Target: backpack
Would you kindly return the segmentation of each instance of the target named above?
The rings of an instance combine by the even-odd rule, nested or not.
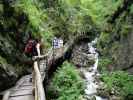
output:
[[[33,53],[33,49],[34,49],[36,44],[35,40],[29,40],[25,47],[25,48],[24,52],[28,54]]]

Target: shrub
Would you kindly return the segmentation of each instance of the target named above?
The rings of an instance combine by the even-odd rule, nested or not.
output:
[[[99,61],[98,65],[98,69],[102,72],[107,71],[107,68],[108,70],[111,65],[112,61],[112,60],[108,58],[100,58]]]
[[[133,99],[133,96],[132,97],[130,96],[133,95],[133,86],[132,83],[133,85],[133,75],[129,75],[128,73],[121,71],[116,71],[111,73],[106,73],[102,74],[101,78],[104,83],[105,83],[107,87],[105,88],[109,89],[107,90],[111,92],[114,87],[115,96],[116,95],[118,95],[123,97],[124,98],[128,98],[128,96]]]
[[[67,62],[63,63],[62,67],[58,69],[58,71],[56,72],[51,84],[53,88],[54,89],[58,92],[56,94],[58,95],[56,99],[57,100],[80,100],[79,98],[81,97],[84,92],[84,82],[79,75],[79,73],[73,65]],[[53,95],[50,92],[49,91],[49,96]]]
[[[130,13],[133,14],[133,3],[130,8]]]

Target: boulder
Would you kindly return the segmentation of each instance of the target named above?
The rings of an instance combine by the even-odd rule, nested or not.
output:
[[[76,66],[81,67],[88,67],[93,65],[95,61],[94,55],[92,54],[88,54],[88,52],[86,51],[88,51],[86,47],[87,47],[87,45],[85,42],[83,45],[83,43],[79,45],[77,45],[75,46],[72,52],[72,57],[71,58],[72,64],[73,62]]]

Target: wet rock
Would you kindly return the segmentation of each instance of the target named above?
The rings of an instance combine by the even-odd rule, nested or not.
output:
[[[95,60],[94,55],[92,54],[88,54],[87,50],[86,46],[87,48],[87,44],[84,44],[80,45],[76,45],[73,50],[72,53],[72,57],[71,58],[72,64],[73,62],[76,66],[81,67],[81,66],[84,67],[92,66],[94,64]]]
[[[109,100],[125,100],[121,97],[117,96],[113,95],[114,96],[110,96]]]
[[[114,22],[112,25],[113,26],[111,30],[113,30],[109,32],[108,39],[101,38],[100,42],[99,40],[100,45],[98,46],[100,46],[99,50],[100,50],[101,55],[111,57],[112,60],[113,58],[113,65],[111,69],[116,70],[124,70],[132,74],[133,74],[133,26],[132,28],[133,24],[133,23],[129,23],[132,22],[132,14],[128,13],[127,14],[128,10],[124,9],[123,8],[123,12],[121,12],[121,15],[115,19],[117,20],[115,24]],[[124,2],[128,2],[131,0],[127,0]],[[122,20],[121,21],[119,24],[118,20]],[[102,34],[101,37],[106,35]],[[127,4],[126,7],[130,7],[131,6],[127,6]],[[124,5],[126,4],[124,4],[122,4]],[[110,24],[109,26],[111,26]],[[126,29],[125,27],[126,25]]]
[[[115,93],[115,89],[113,87],[110,93],[112,95],[116,94]]]
[[[24,45],[29,36],[25,30],[27,30],[25,20],[22,21],[22,23],[20,23],[20,17],[23,17],[22,13],[20,11],[19,13],[15,11],[15,9],[8,3],[10,2],[5,2],[5,0],[3,0],[3,3],[0,4],[3,8],[3,11],[0,11],[0,19],[1,17],[0,26],[0,91],[4,89],[6,89],[15,83],[18,77],[20,77],[22,75],[27,73],[26,69],[28,69],[27,65],[29,64],[27,62],[26,64],[24,63],[28,60],[27,59],[26,60],[23,53],[24,49]],[[9,0],[6,0],[7,1]],[[26,67],[23,67],[24,66]]]
[[[80,72],[80,76],[84,79],[86,79],[86,78],[83,72],[81,70]]]
[[[103,85],[99,86],[99,88],[97,90],[97,95],[101,96],[102,97],[109,98],[110,94],[110,93],[106,88],[104,85]]]
[[[21,48],[23,44],[23,43],[20,42],[20,43],[15,40],[14,38],[16,34],[17,33],[10,32],[8,33],[0,33],[0,74],[1,72],[0,77],[0,91],[1,91],[10,87],[15,84],[15,83],[18,78],[19,77],[27,72],[26,69],[28,69],[28,68],[24,62],[26,62],[26,60],[22,52],[23,52],[23,49]],[[18,43],[19,47],[17,45]],[[24,67],[23,67],[24,65],[26,66]]]
[[[96,100],[96,97],[94,95],[91,100]]]
[[[81,95],[79,98],[79,100],[87,100]]]
[[[132,46],[133,40],[133,33],[132,35],[133,31],[132,30],[132,33],[126,33],[128,34],[127,37],[123,37],[120,42],[120,46],[121,45],[118,49],[118,50],[113,53],[116,57],[115,62],[116,60],[116,63],[117,69],[121,69],[126,70],[132,73],[133,73],[133,58],[132,60],[133,56],[133,50],[132,52],[133,48],[133,44]]]
[[[18,76],[16,73],[16,71],[14,67],[10,64],[8,64],[6,60],[4,58],[0,57],[0,74],[1,72],[0,77],[0,91],[1,91],[10,87],[14,84],[15,84],[16,80],[17,80]]]
[[[18,77],[20,77],[22,75],[27,73],[28,67],[26,65],[27,64],[28,66],[27,62],[25,65],[26,60],[28,61],[28,59],[25,58],[27,57],[25,57],[20,49],[20,48],[17,47],[16,42],[13,38],[13,37],[15,33],[11,34],[12,33],[6,33],[6,35],[4,35],[0,33],[0,73],[1,71],[0,78],[0,91],[4,89],[6,89],[12,85],[14,85]],[[22,47],[22,43],[18,43],[20,47],[21,45]],[[26,66],[24,67],[23,67],[24,65]]]
[[[96,90],[98,91],[97,94],[98,95],[104,98],[109,98],[106,100],[124,100],[123,97],[118,96],[115,90],[113,88],[110,92],[102,82],[100,86],[99,84],[99,88]]]

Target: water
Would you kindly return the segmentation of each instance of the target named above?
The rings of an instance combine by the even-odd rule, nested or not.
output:
[[[94,46],[97,42],[97,37],[95,40],[90,43],[88,43],[88,50],[89,54],[87,55],[92,55],[94,57],[94,61],[95,63],[88,69],[82,67],[81,70],[83,73],[85,77],[86,81],[85,97],[85,98],[91,100],[93,98],[95,98],[97,100],[108,100],[101,97],[96,95],[97,91],[98,86],[99,88],[99,83],[96,79],[96,78],[99,74],[97,70],[98,64],[98,59],[99,61],[98,56],[99,56],[97,52],[96,53],[96,48]]]

